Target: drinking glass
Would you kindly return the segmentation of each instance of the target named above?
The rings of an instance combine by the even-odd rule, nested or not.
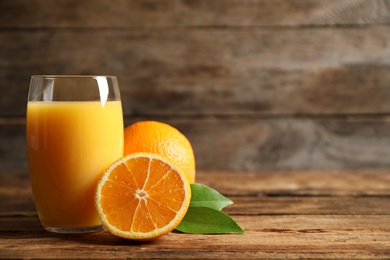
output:
[[[51,75],[39,75],[31,77],[27,106],[26,129],[27,149],[30,179],[36,207],[41,223],[46,230],[59,233],[80,233],[97,231],[103,228],[94,205],[94,195],[97,184],[104,170],[123,155],[123,118],[119,87],[115,76],[85,76]]]

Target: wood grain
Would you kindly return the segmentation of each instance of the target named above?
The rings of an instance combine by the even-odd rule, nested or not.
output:
[[[111,74],[118,75],[126,124],[139,120],[152,119],[171,123],[186,134],[195,147],[198,170],[256,171],[261,170],[390,168],[389,154],[390,74],[390,36],[389,32],[390,12],[390,1],[335,0],[199,0],[141,0],[133,1],[117,0],[110,4],[102,0],[77,1],[73,0],[5,0],[0,2],[0,133],[0,167],[15,173],[27,170],[27,162],[25,152],[24,121],[30,76],[34,74]]]
[[[229,197],[251,197],[255,198],[266,197],[272,198],[283,197],[295,197],[300,198],[317,196],[322,198],[343,197],[347,199],[355,197],[378,197],[378,198],[390,196],[390,170],[349,170],[331,171],[327,170],[287,171],[274,171],[270,172],[266,171],[248,172],[216,171],[202,171],[197,174],[197,182],[202,183],[215,189],[221,193]],[[15,174],[8,174],[10,172],[0,169],[0,186],[2,196],[16,196],[24,197],[31,193],[30,184],[27,172]],[[1,202],[13,203],[12,200]],[[368,208],[367,213],[372,212]],[[18,189],[21,193],[17,193]],[[377,209],[378,213],[381,209]]]
[[[390,168],[390,162],[385,154],[390,154],[390,125],[388,120],[378,121],[371,121],[371,119],[360,119],[346,120],[342,119],[272,118],[259,120],[245,119],[226,120],[210,119],[190,119],[149,117],[151,118],[129,118],[124,121],[126,126],[136,121],[149,119],[162,121],[175,127],[185,134],[192,144],[194,151],[198,171],[217,170],[237,171],[282,170],[305,170],[326,169],[330,170],[351,169],[386,169]],[[0,168],[16,173],[27,170],[27,164],[25,138],[25,123],[21,122],[12,124],[0,124],[0,135],[7,138],[0,138]]]
[[[146,243],[136,243],[118,238],[105,231],[86,235],[60,235],[43,231],[33,205],[31,190],[29,186],[28,175],[24,174],[17,175],[0,172],[0,200],[2,210],[0,214],[0,257],[9,259],[22,258],[100,259],[151,258],[265,258],[288,258],[387,259],[390,255],[390,227],[388,223],[390,211],[389,197],[390,175],[385,171],[342,171],[336,174],[330,171],[292,171],[271,173],[265,172],[250,173],[214,172],[201,172],[198,179],[219,191],[237,195],[228,195],[235,203],[225,209],[241,227],[246,231],[246,235],[192,235],[173,232],[157,240]],[[380,195],[370,191],[382,191],[387,193]]]
[[[0,28],[35,28],[39,27],[52,28],[102,28],[163,27],[224,26],[303,26],[344,24],[373,24],[390,22],[390,3],[385,0],[340,0],[336,1],[330,0],[221,0],[208,1],[204,0],[169,0],[157,1],[153,0],[133,1],[118,0],[108,3],[103,0],[88,0],[84,1],[68,0],[35,1],[19,0],[2,0],[0,4],[0,10],[4,10],[0,18]]]
[[[198,0],[116,0],[108,2],[103,0],[2,0],[0,4],[0,181],[0,258],[124,259],[135,258],[207,258],[211,259],[242,258],[388,259],[390,255],[390,203],[390,149],[390,75],[390,1],[386,0]],[[126,125],[139,120],[159,120],[175,126],[189,138],[194,148],[197,164],[197,182],[210,186],[233,200],[234,204],[225,209],[246,231],[245,235],[225,235],[211,236],[187,235],[174,232],[150,243],[134,243],[117,238],[105,231],[88,235],[58,235],[42,230],[35,208],[29,182],[25,146],[25,114],[28,86],[31,74],[117,74],[120,84]]]
[[[20,218],[12,219],[2,219],[3,223],[14,223],[14,228],[6,227],[0,238],[0,256],[4,258],[16,258],[31,257],[44,258],[49,256],[53,258],[103,258],[107,259],[140,258],[232,258],[243,257],[280,258],[284,256],[291,258],[357,258],[387,258],[390,254],[388,243],[390,237],[388,225],[384,224],[389,216],[340,217],[284,216],[277,217],[257,216],[246,217],[235,216],[236,221],[248,232],[243,236],[231,235],[205,236],[171,233],[155,241],[145,244],[134,243],[117,238],[107,232],[101,232],[94,235],[62,235],[48,234],[40,229],[36,219],[26,219],[27,224],[35,222],[37,226],[32,226],[19,223]],[[11,231],[20,230],[21,226],[27,228],[17,236]]]
[[[256,197],[267,196],[271,198],[292,196],[290,197],[304,197],[315,196],[327,198],[334,196],[359,197],[374,196],[389,196],[390,178],[389,170],[361,170],[327,171],[323,170],[299,171],[267,171],[247,172],[243,175],[239,175],[235,172],[215,171],[211,174],[204,173],[197,176],[197,182],[203,183],[211,187],[228,196],[235,196],[239,197],[252,196]]]
[[[197,182],[204,184],[217,190],[235,202],[223,211],[231,215],[262,216],[267,215],[274,216],[287,215],[291,216],[310,215],[316,216],[321,215],[341,216],[348,215],[354,216],[375,215],[381,216],[390,215],[390,206],[388,202],[390,195],[390,176],[389,171],[367,170],[361,171],[340,171],[336,173],[332,171],[302,171],[245,173],[225,172],[197,172]],[[2,210],[0,216],[9,217],[24,214],[29,217],[36,217],[31,188],[27,173],[7,175],[0,171],[0,195],[1,199],[0,204]],[[387,223],[382,223],[388,228]],[[226,180],[221,183],[221,179]]]
[[[248,115],[274,116],[283,115],[383,114],[390,113],[389,65],[390,51],[388,47],[390,40],[389,27],[381,24],[358,28],[290,28],[266,29],[262,28],[192,29],[171,28],[162,30],[152,29],[72,30],[4,31],[0,33],[0,54],[3,58],[0,64],[0,75],[2,79],[2,99],[0,103],[0,116],[24,116],[30,76],[34,74],[113,74],[118,76],[121,89],[125,115]]]

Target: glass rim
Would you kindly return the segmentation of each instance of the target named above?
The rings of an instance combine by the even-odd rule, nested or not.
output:
[[[112,78],[116,78],[116,76],[112,75],[64,75],[49,74],[45,75],[31,75],[31,78],[92,78],[101,77]]]

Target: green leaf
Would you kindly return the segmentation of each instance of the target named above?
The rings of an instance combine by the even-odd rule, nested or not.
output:
[[[214,209],[205,207],[189,207],[189,208],[185,216],[177,227],[176,230],[186,233],[197,234],[212,234],[231,233],[235,233],[244,234],[245,233],[231,217],[224,213]]]
[[[191,184],[191,190],[192,194],[191,198],[190,207],[206,207],[211,208],[217,210],[221,210],[225,207],[229,205],[233,204],[233,202],[225,197],[215,190],[202,184],[194,183],[195,184]]]

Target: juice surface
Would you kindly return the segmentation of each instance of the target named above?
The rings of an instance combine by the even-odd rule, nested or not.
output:
[[[103,105],[97,101],[73,101],[71,102],[29,102],[27,106],[27,123],[26,134],[30,176],[37,210],[42,223],[47,226],[68,227],[85,227],[101,225],[94,206],[94,194],[97,183],[104,170],[123,155],[123,124],[122,107],[120,101],[108,101]]]

